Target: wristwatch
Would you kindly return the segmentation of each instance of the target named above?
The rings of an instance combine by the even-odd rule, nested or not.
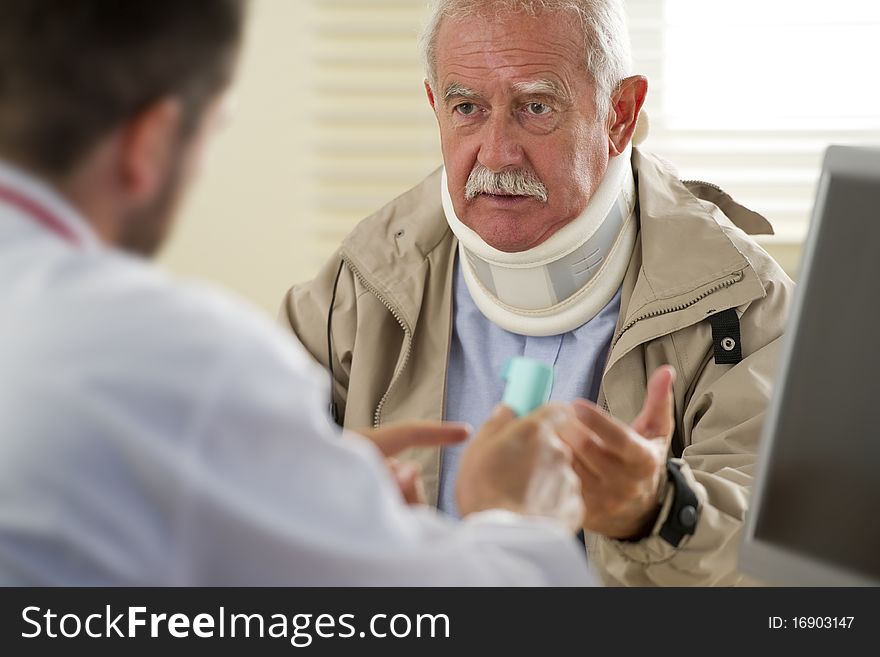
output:
[[[665,521],[659,531],[660,537],[674,547],[678,547],[685,537],[694,534],[696,527],[698,512],[698,498],[689,485],[681,470],[681,465],[673,459],[668,459],[666,467],[668,485],[673,487],[673,500]]]

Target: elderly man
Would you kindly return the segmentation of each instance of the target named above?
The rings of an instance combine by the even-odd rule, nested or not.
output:
[[[586,509],[586,546],[607,583],[622,585],[733,585],[745,582],[735,569],[737,540],[746,512],[759,432],[770,392],[778,346],[792,290],[791,280],[745,233],[770,231],[768,223],[710,184],[680,181],[668,164],[631,146],[648,85],[644,76],[629,76],[629,48],[622,2],[615,0],[440,0],[423,37],[427,95],[440,127],[444,167],[356,227],[316,279],[289,291],[281,314],[315,357],[332,371],[333,412],[347,427],[415,418],[481,421],[501,396],[500,370],[510,356],[530,356],[555,365],[554,399],[577,401],[578,418],[558,431],[574,451]],[[417,450],[430,500],[455,515],[454,485],[461,447]]]

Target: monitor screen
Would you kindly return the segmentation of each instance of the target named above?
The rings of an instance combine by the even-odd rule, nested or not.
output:
[[[816,582],[807,569],[825,567],[880,582],[880,150],[837,148],[829,150],[819,188],[809,243],[775,389],[775,395],[765,428],[763,448],[744,552],[752,542],[778,549],[779,563],[765,559],[756,575],[795,583]],[[803,560],[785,560],[784,554],[799,555]],[[804,572],[792,572],[797,561]]]

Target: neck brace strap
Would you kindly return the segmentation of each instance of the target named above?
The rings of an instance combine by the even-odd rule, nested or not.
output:
[[[635,214],[636,192],[630,161],[631,147],[611,160],[605,176],[583,213],[536,247],[523,252],[513,253],[502,252],[486,244],[478,234],[460,222],[455,214],[444,168],[441,185],[441,198],[448,223],[459,241],[459,259],[466,285],[480,311],[491,321],[506,330],[519,334],[533,336],[559,335],[577,328],[596,316],[614,296],[622,283],[637,237]]]

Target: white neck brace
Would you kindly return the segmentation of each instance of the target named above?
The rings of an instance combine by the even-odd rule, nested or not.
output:
[[[597,315],[613,297],[621,285],[636,241],[637,229],[635,218],[636,191],[630,162],[631,146],[624,152],[611,159],[605,176],[583,213],[536,247],[523,252],[509,253],[498,250],[485,243],[478,234],[460,222],[455,214],[444,168],[441,183],[442,204],[449,226],[459,241],[459,259],[465,281],[477,307],[490,321],[513,333],[532,336],[558,335],[579,327]]]

